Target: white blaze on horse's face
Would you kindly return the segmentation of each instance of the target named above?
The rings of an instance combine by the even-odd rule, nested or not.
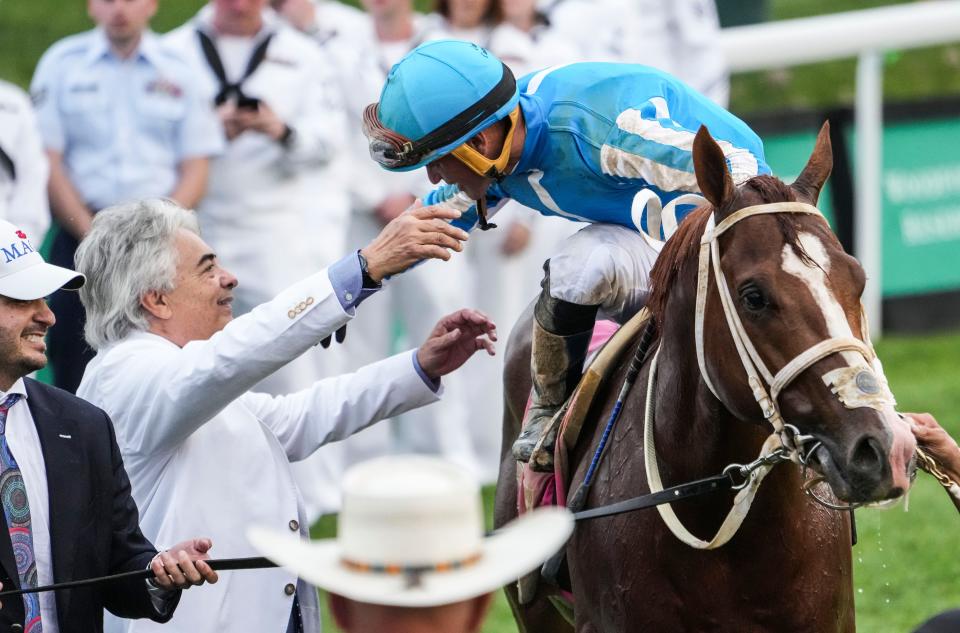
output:
[[[842,306],[833,294],[827,284],[827,276],[831,269],[831,260],[820,238],[810,233],[804,232],[798,234],[798,241],[803,250],[817,265],[813,266],[804,263],[789,244],[784,245],[782,251],[782,269],[787,273],[798,278],[810,290],[815,302],[820,307],[830,338],[855,338]],[[866,361],[861,354],[853,351],[845,351],[840,353],[850,366],[866,365]]]
[[[892,436],[889,458],[895,485],[905,490],[909,487],[907,467],[915,449],[915,441],[908,425],[895,411],[895,401],[890,390],[878,359],[872,368],[865,357],[854,351],[843,351],[839,353],[849,366],[828,372],[822,378],[846,408],[869,407],[879,411],[884,424]],[[809,265],[802,260],[790,245],[783,245],[781,269],[786,273],[799,279],[810,292],[816,304],[820,309],[830,338],[854,338],[854,334],[843,307],[826,282],[832,266],[830,255],[819,237],[807,232],[800,232],[797,238],[802,249],[816,265]]]

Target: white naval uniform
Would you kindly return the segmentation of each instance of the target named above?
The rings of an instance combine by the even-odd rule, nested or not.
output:
[[[18,86],[0,80],[0,147],[11,162],[12,171],[0,164],[0,218],[9,221],[25,232],[34,244],[41,245],[50,222],[47,195],[48,164],[44,152],[35,114],[28,96]]]
[[[558,33],[584,52],[584,61],[616,61],[649,65],[665,71],[681,79],[725,108],[729,100],[729,75],[719,42],[719,20],[714,0],[559,0],[545,6]]]
[[[108,411],[113,421],[134,497],[141,511],[141,530],[161,549],[190,536],[210,536],[215,559],[257,555],[243,535],[248,526],[258,525],[307,534],[308,527],[289,463],[306,457],[324,443],[341,439],[373,422],[439,399],[418,373],[408,351],[349,374],[326,379],[303,391],[282,398],[248,391],[251,387],[351,319],[353,310],[344,311],[325,269],[293,285],[273,300],[236,319],[208,340],[191,342],[181,348],[164,338],[142,331],[101,349],[89,366],[77,395]],[[172,620],[163,626],[144,620],[107,619],[105,631],[183,633],[284,632],[290,618],[294,591],[299,598],[305,633],[318,633],[320,624],[316,591],[282,568],[222,573],[219,583],[184,593]]]
[[[342,149],[345,122],[341,98],[333,82],[330,66],[316,44],[281,21],[272,10],[264,10],[262,31],[252,38],[217,35],[212,26],[212,7],[207,6],[192,20],[165,36],[166,43],[179,49],[197,76],[203,95],[212,103],[221,86],[204,57],[196,29],[203,29],[215,43],[230,82],[241,78],[254,49],[269,34],[273,33],[263,62],[241,86],[245,95],[261,99],[295,132],[288,147],[258,132],[246,131],[228,143],[225,154],[212,161],[207,192],[197,209],[204,239],[214,248],[224,266],[238,276],[235,311],[239,315],[268,300],[306,272],[341,256],[342,240],[333,238],[329,247],[324,240],[327,233],[315,230],[322,221],[309,216],[345,216],[347,206],[336,176],[325,169]],[[328,373],[322,348],[317,349],[268,379],[260,388],[271,393],[290,393]],[[317,253],[331,250],[325,257]]]

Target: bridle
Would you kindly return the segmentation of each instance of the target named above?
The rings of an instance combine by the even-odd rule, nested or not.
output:
[[[859,402],[842,401],[847,408],[866,405],[878,409],[896,404],[883,376],[872,369],[876,363],[876,354],[870,342],[864,313],[861,308],[861,327],[867,342],[851,337],[834,337],[820,341],[795,357],[774,374],[767,367],[743,326],[721,267],[719,237],[739,222],[752,216],[789,213],[814,215],[823,218],[822,213],[815,206],[798,202],[778,202],[747,207],[734,212],[716,225],[713,214],[709,217],[700,244],[695,323],[696,351],[701,374],[706,385],[718,400],[724,402],[711,380],[706,366],[704,344],[704,324],[710,272],[719,294],[725,318],[754,397],[765,417],[782,440],[790,440],[783,433],[785,423],[778,404],[778,398],[782,391],[804,371],[822,359],[834,354],[847,351],[858,352],[866,362],[863,371],[869,372],[876,383],[875,393],[864,392]],[[822,379],[836,394],[847,393],[850,379],[862,386],[870,384],[870,380],[858,373],[851,377],[830,371]],[[791,451],[799,448],[788,443],[784,443]]]
[[[656,506],[663,520],[680,540],[697,549],[714,549],[728,542],[740,527],[763,479],[773,466],[783,461],[792,461],[806,468],[807,460],[821,445],[811,436],[800,435],[798,429],[784,421],[777,398],[800,374],[822,359],[841,352],[857,352],[865,359],[862,367],[846,367],[828,372],[821,378],[847,409],[865,406],[877,409],[895,405],[894,398],[881,371],[874,370],[876,355],[870,342],[865,317],[861,308],[861,328],[865,341],[850,337],[832,337],[819,342],[796,356],[775,373],[769,370],[742,324],[721,266],[719,237],[739,222],[752,216],[790,213],[823,216],[815,206],[798,202],[778,202],[747,207],[732,213],[716,225],[714,213],[709,217],[700,242],[695,321],[696,352],[701,375],[708,389],[722,404],[726,404],[710,378],[706,363],[704,344],[705,313],[711,277],[719,295],[725,318],[754,398],[773,431],[763,445],[760,455],[745,473],[733,506],[715,536],[709,541],[700,540],[684,527],[668,504]],[[651,492],[664,490],[657,465],[652,420],[658,350],[652,361],[648,380],[644,436],[645,463]],[[819,501],[836,508],[850,509],[816,497]]]

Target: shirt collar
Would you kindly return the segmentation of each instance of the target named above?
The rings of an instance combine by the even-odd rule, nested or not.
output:
[[[0,391],[0,401],[1,401],[11,394],[20,394],[25,400],[28,396],[23,378],[21,377],[14,383],[8,391],[4,392]]]
[[[546,138],[546,121],[541,111],[539,100],[534,96],[521,92],[519,103],[525,126],[525,139],[521,156],[511,175],[522,174],[537,168],[540,163],[540,159]]]
[[[98,27],[91,32],[90,37],[90,45],[84,59],[87,64],[91,64],[97,61],[109,53],[110,49],[109,42],[103,29]]]
[[[152,66],[159,66],[158,62],[161,54],[161,46],[158,38],[153,32],[148,30],[143,33],[138,52],[138,54],[149,62]]]
[[[86,64],[91,64],[107,56],[113,56],[109,41],[103,29],[98,27],[91,32],[91,43],[85,58]],[[152,65],[156,66],[159,55],[159,44],[158,39],[152,31],[146,29],[141,36],[141,40],[131,59],[143,58]]]

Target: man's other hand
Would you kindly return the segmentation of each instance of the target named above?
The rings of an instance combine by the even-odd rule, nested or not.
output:
[[[426,340],[417,351],[417,360],[428,377],[435,380],[459,368],[477,351],[483,349],[491,356],[495,354],[493,342],[497,340],[496,325],[483,313],[470,309],[462,309],[440,319]]]
[[[369,274],[376,283],[392,275],[402,272],[420,260],[431,259],[449,260],[451,256],[450,250],[460,252],[469,235],[464,231],[451,225],[448,221],[459,218],[461,211],[437,206],[423,207],[417,201],[412,207],[386,225],[380,233],[361,253],[367,262]]]
[[[166,590],[186,589],[192,586],[201,585],[205,582],[216,583],[218,579],[217,573],[204,561],[210,558],[207,552],[212,548],[212,541],[207,538],[198,538],[179,543],[168,550],[159,553],[155,556],[150,565],[155,577],[156,584]]]
[[[943,429],[932,415],[928,413],[905,413],[919,446],[931,455],[954,481],[960,483],[960,448],[955,440]]]

